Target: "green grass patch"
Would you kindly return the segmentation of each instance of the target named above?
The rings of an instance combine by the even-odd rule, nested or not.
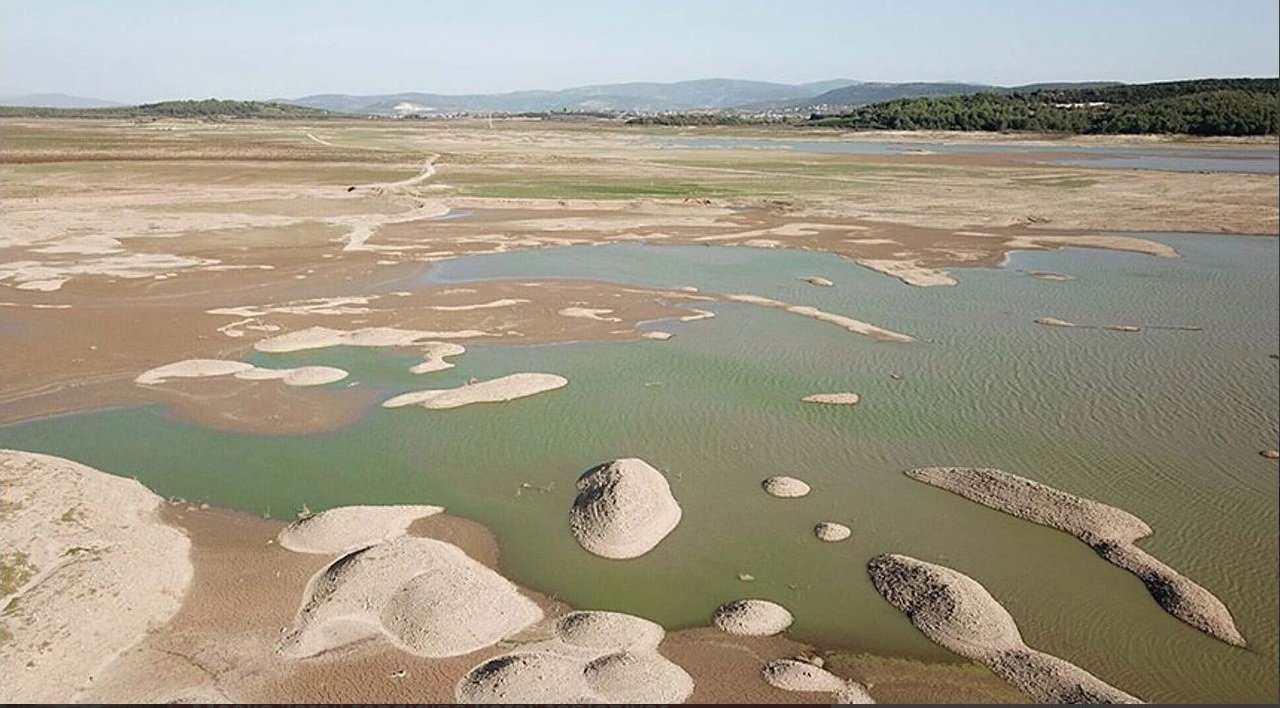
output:
[[[1074,176],[1061,176],[1059,177],[1038,177],[1016,178],[1011,179],[1011,185],[1019,187],[1043,187],[1073,189],[1085,188],[1097,185],[1100,181],[1093,178]]]

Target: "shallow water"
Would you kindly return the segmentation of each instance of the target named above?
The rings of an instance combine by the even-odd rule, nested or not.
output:
[[[902,143],[882,141],[783,140],[763,138],[702,137],[659,139],[658,144],[676,148],[709,149],[764,149],[827,154],[888,155],[906,155],[924,152],[947,153],[1067,153],[1067,158],[1048,160],[1046,164],[1107,169],[1128,169],[1174,171],[1280,174],[1280,154],[1275,150],[1255,150],[1226,148],[1084,146],[1005,143]]]
[[[452,370],[419,377],[407,373],[415,355],[352,349],[251,358],[262,365],[332,364],[350,369],[350,381],[391,394],[521,371],[559,372],[572,382],[563,390],[507,404],[443,411],[377,409],[351,428],[323,435],[280,437],[219,433],[172,420],[156,407],[87,414],[0,428],[0,445],[59,454],[142,481],[160,493],[288,518],[304,504],[314,510],[350,503],[439,503],[494,530],[508,576],[581,607],[632,611],[673,627],[704,624],[720,602],[745,596],[773,598],[794,611],[798,637],[856,650],[952,661],[877,595],[865,576],[866,561],[880,552],[900,552],[952,566],[981,582],[1012,612],[1029,644],[1068,659],[1148,701],[1277,701],[1277,466],[1257,455],[1280,435],[1276,350],[1280,329],[1276,238],[1156,236],[1185,255],[1176,260],[1094,250],[1018,253],[1005,269],[956,269],[958,288],[915,289],[827,254],[720,247],[597,246],[471,257],[440,264],[430,281],[517,277],[598,278],[659,287],[695,285],[709,292],[748,292],[846,314],[921,338],[915,345],[878,342],[787,312],[735,303],[695,304],[717,314],[712,320],[647,325],[677,334],[671,341],[471,347]],[[1078,541],[907,479],[902,469],[943,464],[994,466],[1128,509],[1156,529],[1143,546],[1220,596],[1251,644],[1247,651],[1218,642],[1163,613],[1136,578],[1108,564]],[[566,530],[575,477],[595,463],[621,456],[640,456],[666,472],[685,513],[682,523],[654,552],[634,561],[610,561],[585,554]],[[774,500],[759,489],[760,480],[775,473],[802,477],[814,493],[799,500]],[[1033,324],[1042,315],[1088,324],[1193,325],[1205,331],[1060,329]],[[844,390],[864,395],[857,408],[821,407],[799,402],[806,394]],[[840,520],[855,530],[849,541],[824,545],[811,535],[814,522]],[[1077,277],[1066,284],[1035,279],[1021,271],[1053,271]],[[798,280],[811,274],[831,278],[838,286],[820,289]]]

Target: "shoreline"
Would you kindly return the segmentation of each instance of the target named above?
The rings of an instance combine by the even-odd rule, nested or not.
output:
[[[188,545],[193,572],[174,614],[104,661],[88,684],[56,700],[103,702],[129,701],[272,702],[453,702],[455,684],[470,668],[511,649],[505,642],[455,657],[431,659],[410,655],[382,637],[331,650],[311,659],[292,660],[276,652],[281,627],[290,624],[311,578],[341,554],[287,551],[276,539],[287,524],[246,513],[182,501],[163,501],[151,494],[158,504],[156,526],[177,531]],[[894,700],[967,702],[976,698],[1014,700],[1019,696],[991,674],[963,662],[931,664],[898,657],[874,657],[838,651],[824,651],[785,635],[770,637],[734,637],[705,626],[670,631],[658,652],[688,672],[694,679],[693,702],[831,702],[827,693],[781,691],[767,684],[760,673],[764,664],[778,657],[826,655],[848,679],[865,681],[890,675]],[[427,514],[408,525],[408,535],[445,541],[492,570],[502,572],[498,540],[481,524],[445,513]],[[519,590],[554,620],[573,609],[538,591],[519,586]],[[56,516],[58,510],[37,505],[23,509],[24,517]],[[93,478],[124,485],[122,478],[87,468]],[[89,587],[109,591],[113,581],[101,580]]]

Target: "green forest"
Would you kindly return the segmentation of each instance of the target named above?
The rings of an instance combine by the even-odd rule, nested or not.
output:
[[[1280,132],[1277,103],[1280,96],[1280,79],[1209,79],[1203,80],[998,93],[994,92],[942,97],[903,99],[865,106],[840,115],[812,115],[805,125],[838,127],[851,129],[1057,132],[1081,134],[1125,134],[1170,133],[1204,136],[1235,136],[1275,134]]]
[[[73,109],[30,107],[0,107],[0,117],[75,118],[180,118],[213,120],[236,119],[311,119],[333,117],[332,113],[326,110],[269,102],[207,99],[195,100],[169,101],[136,106],[84,109]]]

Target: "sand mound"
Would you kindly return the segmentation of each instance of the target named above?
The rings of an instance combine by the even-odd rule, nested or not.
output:
[[[369,546],[406,534],[408,528],[415,520],[443,512],[443,507],[399,505],[395,506],[353,506],[334,508],[292,522],[280,532],[277,538],[282,547],[299,553],[330,554],[344,553]]]
[[[1135,540],[1151,535],[1152,531],[1145,522],[1122,509],[1073,495],[1019,476],[993,469],[935,467],[907,471],[909,477],[954,493],[991,508],[1071,534],[1092,547],[1103,558],[1139,577],[1157,602],[1169,613],[1190,625],[1233,645],[1244,646],[1245,640],[1236,627],[1228,609],[1215,595],[1134,545]]]
[[[158,520],[162,500],[137,482],[114,476],[59,457],[0,449],[0,506],[3,510],[3,613],[0,617],[0,700],[6,703],[72,702],[109,661],[177,613],[193,574],[187,536]]]
[[[556,626],[556,636],[563,642],[571,646],[608,651],[619,650],[656,650],[665,635],[664,629],[659,625],[646,619],[621,613],[602,611],[575,611],[561,618]]]
[[[424,361],[412,367],[410,371],[415,374],[424,374],[453,368],[455,364],[446,360],[447,357],[457,356],[466,352],[465,348],[461,345],[445,342],[428,342],[424,345]]]
[[[724,604],[716,610],[713,616],[713,622],[716,627],[729,634],[748,636],[769,636],[783,632],[791,625],[794,619],[792,615],[785,607],[770,601],[758,599],[741,599]]]
[[[522,647],[519,651],[489,660],[474,668],[460,681],[456,689],[456,699],[462,703],[679,703],[691,696],[694,686],[689,675],[656,651],[665,634],[661,627],[644,619],[619,613],[583,611],[571,613],[556,623],[555,638]]]
[[[843,392],[841,393],[815,394],[804,397],[802,401],[816,404],[852,406],[860,403],[860,395],[855,393]]]
[[[536,604],[519,593],[514,584],[463,553],[458,547],[432,539],[403,536],[339,558],[313,578],[293,627],[286,634],[279,649],[286,655],[297,658],[316,655],[382,633],[407,652],[422,656],[439,657],[462,655],[491,645],[539,620],[543,614]]]
[[[783,658],[767,663],[762,670],[762,677],[768,684],[783,690],[805,692],[824,692],[833,693],[832,702],[836,704],[875,704],[864,686],[852,681],[847,681],[822,668],[818,664],[800,660]]]
[[[786,476],[774,476],[763,480],[762,487],[767,493],[775,497],[786,498],[794,498],[806,496],[811,490],[810,486],[801,480]]]
[[[624,458],[595,467],[581,476],[577,483],[578,493],[570,513],[570,528],[575,538],[584,549],[598,556],[616,559],[634,558],[648,552],[672,531],[680,521],[682,513],[664,476],[644,461],[636,458]]]
[[[1280,459],[1280,450],[1272,449],[1260,451],[1260,455],[1265,458],[1274,460],[1276,459]]]
[[[1078,326],[1074,323],[1056,318],[1050,317],[1043,317],[1033,320],[1038,324],[1055,327],[1075,327]]]
[[[191,359],[177,362],[148,370],[135,378],[135,383],[142,385],[158,385],[177,378],[204,378],[230,375],[243,380],[280,380],[289,386],[317,386],[335,382],[347,378],[347,371],[333,367],[321,366],[307,366],[295,368],[277,369],[258,367],[250,363],[213,359]]]
[[[665,341],[671,339],[674,335],[671,333],[663,331],[648,331],[641,334],[642,337],[646,339]]]
[[[831,287],[835,285],[831,280],[817,276],[811,276],[803,278],[804,281],[816,286],[825,287]]]
[[[820,522],[815,526],[814,531],[816,537],[825,542],[837,542],[845,540],[851,536],[851,529],[847,526],[834,522]]]
[[[435,389],[406,393],[384,401],[381,406],[389,408],[417,405],[429,409],[449,409],[477,403],[505,402],[561,388],[568,384],[568,380],[558,375],[539,373],[521,373],[450,389]]]
[[[1111,331],[1127,333],[1133,333],[1141,331],[1140,327],[1128,325],[1109,325],[1104,328]]]
[[[1034,271],[1036,272],[1030,272],[1031,277],[1043,280],[1058,282],[1064,282],[1076,279],[1073,276],[1050,272]]]
[[[912,623],[933,642],[984,665],[1038,702],[1049,703],[1137,703],[1139,699],[1112,687],[1075,665],[1025,646],[1013,618],[979,583],[957,571],[901,555],[887,554],[872,559],[868,566],[869,575],[878,592],[892,605],[905,613]]]

